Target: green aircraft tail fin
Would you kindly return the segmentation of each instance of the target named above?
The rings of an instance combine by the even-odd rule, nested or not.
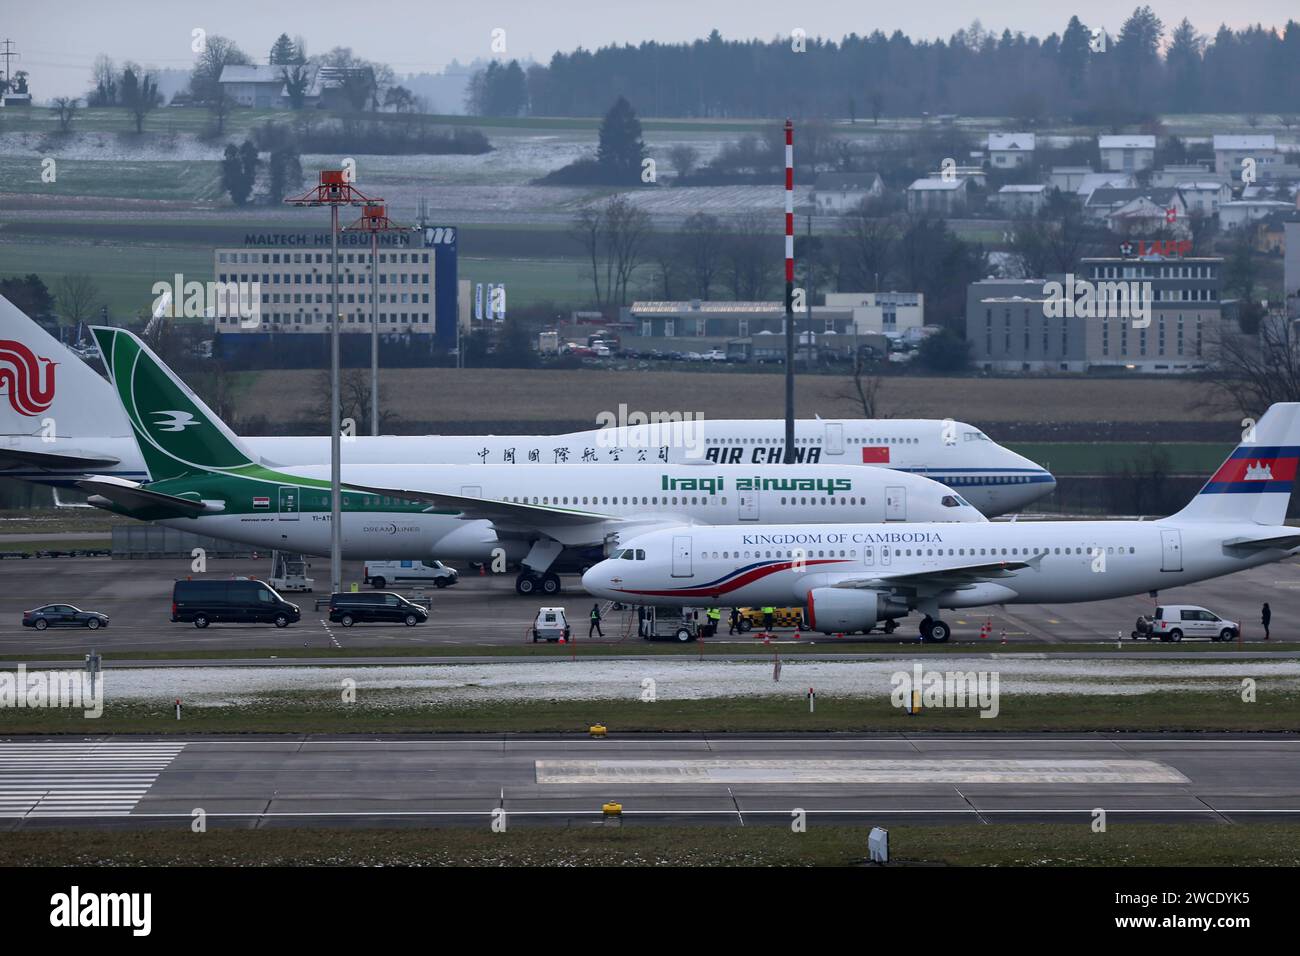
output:
[[[129,331],[115,328],[91,327],[110,377],[153,481],[203,472],[236,469],[256,462],[256,458],[243,445],[238,438],[193,391],[176,376],[141,339]]]

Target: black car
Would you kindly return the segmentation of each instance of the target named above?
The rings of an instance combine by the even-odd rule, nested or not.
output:
[[[51,604],[23,612],[22,625],[40,630],[50,627],[85,627],[93,630],[108,626],[109,618],[106,614],[95,611],[84,611],[74,606],[66,604]]]
[[[393,592],[339,592],[331,595],[328,616],[329,621],[349,627],[358,622],[403,623],[411,627],[427,621],[429,614],[427,609]]]
[[[197,628],[205,628],[214,622],[271,623],[280,629],[300,620],[300,611],[298,606],[286,601],[269,585],[257,579],[240,578],[227,580],[191,579],[176,581],[174,585],[171,620],[175,622],[192,622]]]

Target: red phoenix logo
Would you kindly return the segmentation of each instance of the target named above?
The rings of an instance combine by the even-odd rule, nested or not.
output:
[[[10,340],[0,340],[0,388],[7,392],[10,404],[17,413],[26,416],[37,416],[51,407],[55,392],[55,368],[57,363],[47,358],[36,356],[31,349],[19,342]]]

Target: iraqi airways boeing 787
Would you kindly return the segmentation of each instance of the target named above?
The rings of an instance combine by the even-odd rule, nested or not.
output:
[[[806,607],[812,627],[825,633],[862,631],[920,610],[922,638],[945,641],[951,629],[939,616],[941,609],[1003,604],[1080,602],[1126,596],[1193,583],[1286,558],[1300,548],[1300,530],[1283,523],[1300,459],[1300,404],[1275,404],[1186,507],[1173,516],[1155,521],[1055,521],[894,527],[849,522],[812,527],[769,526],[663,530],[622,541],[618,551],[583,575],[584,588],[596,595],[626,602],[665,606],[799,604]]]
[[[344,465],[342,541],[345,557],[379,559],[438,558],[485,561],[498,557],[523,566],[515,585],[521,593],[557,591],[561,583],[550,567],[566,549],[592,564],[621,539],[657,528],[711,524],[810,523],[841,516],[892,524],[909,521],[986,523],[986,519],[959,494],[925,477],[883,469],[828,465],[776,465],[763,468],[703,463],[688,465],[601,464],[583,468],[554,465]],[[320,554],[330,551],[330,471],[324,466],[277,470],[255,461],[236,436],[135,336],[121,329],[93,330],[152,481],[144,484],[108,475],[87,476],[79,483],[96,505],[134,517],[260,547]]]

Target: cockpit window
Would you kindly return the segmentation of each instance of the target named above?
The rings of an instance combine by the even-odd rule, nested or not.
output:
[[[941,500],[941,504],[946,507],[960,507],[963,503],[956,495],[944,495]]]
[[[632,549],[620,549],[611,555],[611,559],[634,560],[645,561],[645,551],[642,549]]]

